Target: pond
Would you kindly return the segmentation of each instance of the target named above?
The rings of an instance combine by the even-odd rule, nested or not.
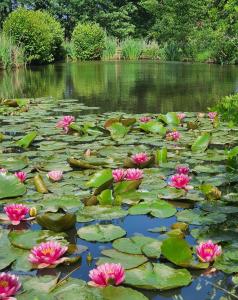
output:
[[[178,63],[162,63],[155,61],[117,61],[115,62],[95,62],[73,63],[61,63],[45,66],[38,66],[25,69],[20,69],[14,72],[0,72],[0,97],[6,98],[39,97],[51,96],[60,99],[78,99],[80,103],[83,103],[90,106],[99,106],[102,112],[119,111],[140,113],[149,112],[188,111],[204,111],[222,97],[233,93],[238,90],[238,66],[225,66],[202,64]]]
[[[0,174],[0,197],[2,205],[13,203],[22,203],[36,210],[39,217],[15,226],[6,222],[4,213],[0,213],[0,270],[9,270],[19,275],[25,292],[17,296],[18,300],[51,300],[71,299],[110,300],[166,300],[205,300],[237,300],[238,280],[234,273],[238,273],[238,237],[237,224],[238,178],[236,168],[238,149],[233,152],[228,150],[238,145],[238,127],[230,128],[226,122],[219,121],[220,116],[210,120],[207,114],[198,114],[190,110],[206,111],[206,107],[213,104],[213,95],[221,96],[235,91],[235,68],[203,65],[175,64],[154,64],[159,68],[164,68],[163,72],[152,72],[153,64],[149,62],[118,63],[59,64],[31,70],[18,70],[18,79],[11,86],[8,96],[38,98],[30,100],[2,101],[0,108],[0,168],[8,169],[8,173]],[[127,275],[124,287],[132,287],[133,291],[123,298],[117,289],[102,295],[100,289],[92,290],[84,285],[89,279],[88,274],[98,261],[113,261],[125,264]],[[69,246],[68,256],[75,259],[80,254],[81,260],[71,265],[60,265],[56,268],[37,270],[27,260],[31,248],[40,242],[54,238]],[[162,102],[153,95],[154,103],[147,88],[153,82],[154,90],[160,95],[161,88],[155,89],[156,81],[169,82],[175,89],[176,81],[183,83],[178,73],[183,73],[187,81],[185,90],[186,102],[175,103],[175,98],[167,102],[168,95],[164,92]],[[130,169],[138,166],[131,161],[131,154],[147,153],[150,158],[148,164],[139,166],[143,172],[143,178],[114,182],[110,170],[118,168]],[[208,83],[215,89],[211,92],[207,89],[209,100],[203,99],[206,89],[198,89],[201,103],[188,100],[195,89],[195,79],[186,68],[220,74]],[[198,262],[195,247],[201,242],[210,239],[222,246],[223,254],[208,266]],[[76,214],[77,222],[73,228],[65,231],[68,237],[44,231],[51,228],[48,213],[56,221],[64,212]],[[179,164],[189,166],[189,187],[177,188],[170,186],[171,178]],[[145,79],[143,108],[139,105],[140,94],[133,94],[134,89],[130,86],[130,77],[125,70],[130,67],[134,69],[131,84],[137,85]],[[172,111],[186,111],[186,117],[180,122],[177,113],[159,114],[146,114],[151,120],[141,122],[142,111]],[[55,126],[64,115],[73,115],[75,119],[67,133]],[[48,172],[56,169],[64,171],[62,180],[54,182],[47,177]],[[116,65],[124,69],[123,74],[112,80],[108,74],[110,67],[115,71]],[[70,272],[73,279],[55,288],[56,280],[65,276]],[[21,184],[13,174],[17,171],[27,172],[27,179]],[[169,69],[178,68],[177,79],[167,81]],[[97,70],[105,75],[101,81],[89,80]],[[179,140],[171,140],[167,134],[174,132],[176,127],[180,135]],[[90,73],[87,80],[79,75],[82,68]],[[80,78],[80,87],[76,92],[73,77]],[[145,278],[141,278],[141,268],[147,268]],[[197,76],[200,81],[208,84],[201,74]],[[150,271],[151,265],[159,267],[157,271]],[[42,215],[47,222],[47,227],[42,225]],[[34,80],[36,74],[45,80]],[[120,85],[124,90],[123,94],[119,95]],[[55,98],[40,98],[49,94]],[[122,118],[118,110],[125,111]],[[218,84],[222,77],[223,88]],[[61,74],[59,82],[55,73]],[[42,190],[42,180],[47,189]],[[3,76],[12,76],[11,81],[17,73]],[[105,90],[109,95],[104,100]],[[114,100],[109,102],[110,93]],[[53,290],[49,295],[46,288]],[[30,91],[33,83],[36,89]],[[131,96],[135,107],[129,100]],[[130,276],[135,268],[136,274]],[[180,253],[187,253],[180,258]],[[141,293],[135,296],[134,291]],[[213,265],[217,270],[213,272]]]

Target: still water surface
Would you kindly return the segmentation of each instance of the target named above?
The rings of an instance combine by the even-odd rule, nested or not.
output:
[[[24,69],[20,69],[14,72],[0,72],[0,97],[6,98],[39,97],[50,96],[63,99],[79,99],[79,102],[91,106],[99,106],[102,112],[111,111],[121,111],[138,113],[151,112],[186,111],[202,111],[213,105],[220,98],[238,91],[238,66],[223,66],[203,64],[173,63],[160,63],[156,61],[117,61],[115,62],[93,62],[71,63],[61,63],[45,66],[40,66]]]

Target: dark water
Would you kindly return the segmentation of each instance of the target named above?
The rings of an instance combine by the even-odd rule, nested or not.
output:
[[[221,97],[238,91],[238,66],[224,66],[201,64],[175,63],[160,63],[156,61],[138,61],[134,62],[124,61],[114,62],[95,62],[73,63],[62,63],[45,66],[39,66],[26,69],[21,69],[14,72],[0,72],[0,97],[7,98],[37,97],[52,96],[57,98],[72,99],[79,99],[79,103],[84,103],[89,106],[99,106],[103,112],[108,111],[121,111],[138,113],[149,112],[190,111],[202,111],[213,105]]]

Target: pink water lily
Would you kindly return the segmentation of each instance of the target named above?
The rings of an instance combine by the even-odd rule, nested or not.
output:
[[[4,206],[4,211],[6,214],[9,220],[11,221],[12,225],[16,225],[20,224],[20,222],[26,218],[26,216],[29,212],[29,208],[26,206],[22,204],[11,204]]]
[[[217,115],[217,112],[209,112],[208,114],[208,118],[209,117],[211,121],[213,121]]]
[[[48,172],[48,173],[47,175],[50,180],[54,182],[60,181],[63,177],[63,172],[59,170],[55,170]]]
[[[63,262],[67,259],[66,257],[62,257],[67,250],[68,250],[68,246],[63,246],[59,243],[55,241],[47,241],[49,242],[44,242],[34,247],[31,251],[28,258],[31,263],[37,268],[40,269],[50,267],[54,267],[59,264]]]
[[[187,188],[189,183],[191,179],[188,175],[182,174],[176,174],[174,175],[169,178],[169,182],[168,182],[171,187],[174,187],[180,189],[185,189]]]
[[[75,117],[73,116],[68,115],[70,116],[65,116],[61,119],[60,119],[56,125],[57,128],[61,128],[64,129],[65,133],[68,133],[69,129],[69,127],[74,121],[75,123]]]
[[[19,180],[19,181],[23,183],[26,179],[27,177],[27,173],[23,171],[18,171],[20,172],[15,172],[14,174]]]
[[[166,134],[166,140],[171,141],[177,141],[181,138],[181,134],[177,131],[173,131]]]
[[[142,116],[142,118],[141,116],[139,120],[141,121],[139,122],[146,123],[152,120],[152,118],[148,116]]]
[[[5,174],[9,171],[8,170],[4,168],[0,168],[0,173]]]
[[[109,263],[105,263],[90,271],[89,274],[91,281],[88,282],[89,285],[96,287],[105,287],[111,284],[113,284],[117,286],[121,284],[124,281],[125,277],[125,271],[121,264]]]
[[[177,174],[181,174],[188,175],[190,171],[189,167],[187,166],[180,165],[176,167],[176,172]]]
[[[10,297],[16,295],[21,286],[21,284],[18,277],[12,274],[4,272],[3,272],[1,273],[0,274],[0,299],[3,300],[16,300],[16,298],[14,297]]]
[[[132,169],[127,169],[126,172],[125,176],[125,180],[130,181],[135,180],[139,180],[143,178],[143,171],[139,169],[131,168]]]
[[[178,113],[177,116],[181,122],[186,116],[186,114],[184,113]]]
[[[201,242],[196,248],[197,255],[200,261],[203,262],[211,262],[215,260],[216,258],[222,254],[222,250],[221,246],[218,245],[213,243],[211,240],[206,241],[208,242]]]
[[[145,153],[137,153],[139,154],[135,154],[131,156],[131,159],[134,164],[140,165],[145,163],[149,161],[150,160],[149,156]]]
[[[112,171],[112,175],[114,179],[114,182],[119,182],[124,180],[126,175],[126,170],[122,169],[116,169]]]

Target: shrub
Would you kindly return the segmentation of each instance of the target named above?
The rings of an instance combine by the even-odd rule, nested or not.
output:
[[[75,52],[74,50],[74,46],[72,42],[73,41],[69,41],[65,40],[63,44],[64,52],[64,56],[65,56],[67,60],[75,60],[76,58]]]
[[[158,43],[156,41],[153,41],[149,42],[144,42],[142,53],[143,58],[153,59],[157,59],[162,58],[162,53],[160,48],[159,47]]]
[[[116,38],[112,37],[110,37],[106,36],[105,41],[105,47],[103,51],[103,60],[109,60],[114,58],[116,53],[117,43]]]
[[[47,63],[51,62],[57,59],[61,56],[62,52],[62,44],[64,37],[63,31],[59,22],[57,21],[50,15],[47,12],[27,10],[23,8],[20,8],[10,14],[4,23],[3,28],[4,33],[12,38],[15,42],[23,45],[25,50],[25,55],[28,62]]]
[[[238,124],[238,93],[236,93],[236,94],[224,97],[211,109],[215,111],[216,111],[220,114],[222,119],[226,121],[230,122],[234,124]]]
[[[140,58],[143,48],[143,41],[136,39],[128,38],[121,42],[122,53],[122,57],[125,59],[132,60],[136,60]]]
[[[3,34],[1,34],[0,37],[0,69],[3,68],[3,69],[12,68],[16,68],[21,66],[24,65],[24,50],[22,47],[15,45],[13,41],[9,38]]]
[[[76,57],[81,60],[94,60],[99,59],[101,58],[103,54],[103,50],[105,46],[105,34],[102,28],[98,25],[94,23],[87,23],[81,24],[79,23],[75,28],[72,35],[72,40],[74,47]]]

